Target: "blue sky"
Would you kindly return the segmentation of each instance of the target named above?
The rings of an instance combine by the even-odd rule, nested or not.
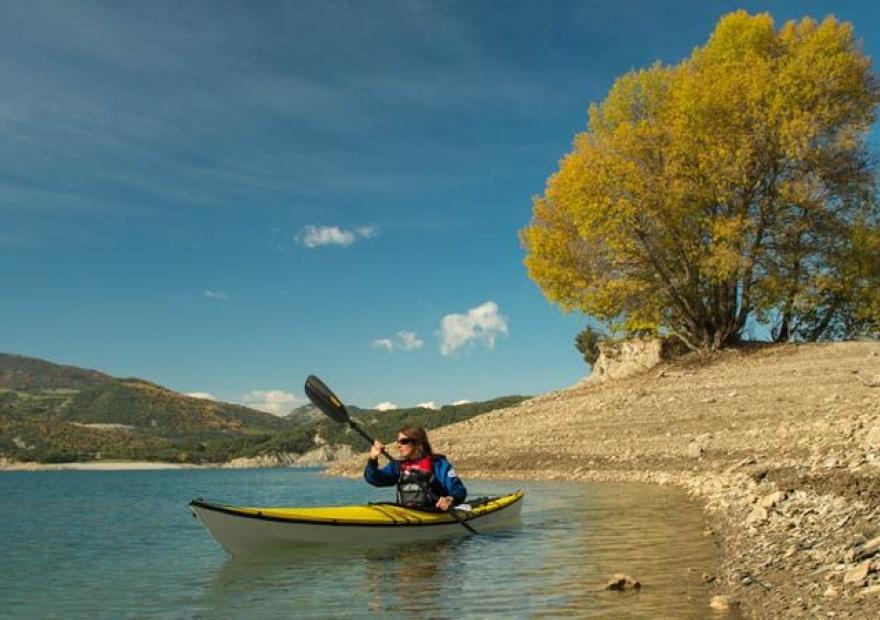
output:
[[[572,344],[587,317],[561,314],[526,276],[517,233],[531,218],[531,201],[585,122],[588,104],[603,99],[616,76],[656,61],[676,62],[706,40],[719,16],[733,9],[771,10],[777,21],[832,13],[853,23],[869,55],[880,50],[880,12],[869,2],[313,2],[17,2],[0,6],[0,79],[2,83],[0,163],[0,350],[152,380],[174,389],[281,411],[301,403],[304,376],[318,373],[348,402],[364,406],[479,400],[512,393],[537,394],[572,384],[588,370]]]

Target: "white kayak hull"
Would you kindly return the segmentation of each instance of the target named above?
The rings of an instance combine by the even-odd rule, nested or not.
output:
[[[194,515],[229,554],[236,556],[286,547],[318,544],[362,546],[415,543],[471,535],[472,531],[447,515],[407,510],[396,506],[380,505],[357,508],[362,511],[367,508],[374,510],[377,516],[375,522],[322,518],[293,518],[284,513],[296,509],[243,509],[194,500],[190,505]],[[517,522],[522,507],[522,492],[500,498],[499,506],[492,509],[456,512],[456,516],[478,534],[505,528]]]

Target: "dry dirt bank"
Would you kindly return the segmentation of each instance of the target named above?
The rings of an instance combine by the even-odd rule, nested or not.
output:
[[[787,345],[725,352],[704,363],[686,359],[662,364],[636,376],[604,382],[583,382],[572,388],[540,397],[431,433],[436,448],[448,453],[465,477],[508,477],[551,480],[638,481],[680,485],[704,503],[710,527],[722,550],[722,564],[706,585],[716,594],[731,595],[748,617],[880,617],[880,369],[880,343],[850,342],[825,345]],[[359,468],[359,460],[330,473],[349,473]]]

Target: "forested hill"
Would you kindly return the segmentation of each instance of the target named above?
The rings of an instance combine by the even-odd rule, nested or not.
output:
[[[190,397],[138,378],[115,378],[97,371],[55,364],[44,360],[0,353],[0,414],[22,418],[90,424],[115,424],[147,428],[160,428],[174,432],[251,429],[259,430],[282,429],[286,423],[276,416],[242,406]]]
[[[356,445],[359,438],[350,435],[344,426],[330,422],[310,407],[302,407],[286,417],[279,417],[239,405],[190,397],[138,378],[115,378],[100,372],[17,355],[0,353],[0,457],[15,461],[60,462],[112,459],[217,463],[236,458],[281,453],[305,453],[320,443]],[[520,401],[524,397],[506,397],[490,401],[445,407],[437,411],[418,408],[384,412],[350,407],[351,414],[370,427],[372,432],[386,440],[404,423],[434,428]]]
[[[0,388],[14,390],[32,390],[62,388],[77,389],[107,384],[115,380],[111,377],[97,371],[71,366],[56,364],[40,359],[4,353],[0,353]]]

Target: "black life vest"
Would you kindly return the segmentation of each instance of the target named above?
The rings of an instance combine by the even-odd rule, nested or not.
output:
[[[397,485],[397,504],[413,508],[433,508],[443,493],[442,488],[435,478],[433,471],[433,460],[429,457],[400,462],[400,472]]]

